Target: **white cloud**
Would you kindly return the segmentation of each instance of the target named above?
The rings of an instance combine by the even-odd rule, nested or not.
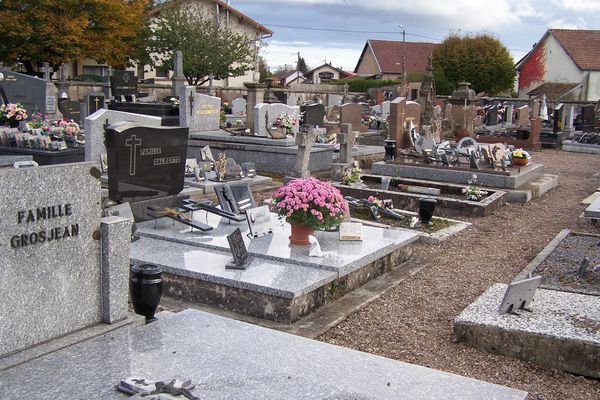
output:
[[[596,12],[600,12],[600,0],[552,0],[552,3],[557,6],[561,7],[568,10],[580,12],[589,11]]]
[[[586,21],[581,17],[574,20],[567,20],[560,18],[554,19],[550,19],[548,22],[549,28],[562,29],[586,29],[587,25]]]
[[[340,67],[344,70],[352,71],[356,65],[362,49],[362,42],[361,47],[357,48],[346,46],[333,46],[313,45],[306,47],[299,47],[286,43],[271,41],[268,46],[262,49],[261,53],[266,59],[269,67],[273,68],[285,65],[295,67],[297,59],[297,51],[304,58],[309,67],[314,68],[324,63],[324,61],[330,62],[335,67]]]

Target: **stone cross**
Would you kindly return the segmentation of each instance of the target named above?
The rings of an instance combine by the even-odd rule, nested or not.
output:
[[[343,164],[349,165],[353,165],[352,147],[354,143],[355,139],[355,135],[352,129],[352,124],[342,123],[340,126],[340,130],[341,132],[337,134],[337,141],[340,146],[340,155],[339,162]]]
[[[174,67],[175,72],[172,79],[173,87],[173,95],[177,97],[181,100],[183,100],[183,94],[185,90],[185,86],[187,81],[183,72],[183,65],[182,52],[177,50],[175,54]]]
[[[298,149],[294,171],[292,171],[292,175],[296,177],[306,177],[310,176],[309,166],[311,149],[315,142],[318,131],[318,129],[311,128],[306,132],[299,132],[295,137],[295,143],[298,147]]]
[[[52,81],[51,80],[50,71],[50,67],[48,62],[44,62],[43,64],[44,72],[44,79],[48,82]]]

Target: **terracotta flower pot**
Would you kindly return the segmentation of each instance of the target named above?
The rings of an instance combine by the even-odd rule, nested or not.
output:
[[[308,245],[310,244],[308,236],[314,234],[314,229],[307,225],[301,224],[291,224],[291,236],[289,236],[289,239],[292,244],[303,245]]]
[[[529,160],[526,158],[513,158],[512,161],[513,165],[520,166],[524,166],[528,164]]]

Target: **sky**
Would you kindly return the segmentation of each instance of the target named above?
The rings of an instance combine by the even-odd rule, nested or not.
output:
[[[271,70],[284,65],[295,65],[298,51],[310,68],[318,67],[326,61],[339,68],[350,71],[354,70],[367,39],[402,40],[403,25],[406,35],[406,41],[439,43],[450,34],[457,33],[461,35],[484,32],[494,35],[507,47],[516,61],[522,58],[549,28],[578,29],[600,29],[600,0],[418,0],[414,1],[392,0],[230,0],[231,5],[273,31],[273,36],[265,41],[266,45],[260,50]]]

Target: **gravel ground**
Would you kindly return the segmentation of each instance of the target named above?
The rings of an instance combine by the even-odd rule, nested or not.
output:
[[[571,234],[560,242],[560,243],[539,266],[535,269],[534,274],[542,276],[542,286],[586,294],[600,295],[600,272],[593,271],[596,266],[600,266],[600,236],[596,235],[577,235]],[[584,257],[588,257],[590,261],[587,272],[583,277],[579,277],[579,270],[582,264]]]
[[[524,205],[513,204],[502,207],[489,217],[468,220],[474,224],[454,237],[436,246],[419,246],[414,255],[428,261],[430,266],[390,290],[383,296],[323,335],[318,339],[331,343],[407,362],[425,366],[527,391],[531,400],[550,399],[600,399],[600,381],[534,365],[511,358],[485,353],[454,342],[453,319],[495,282],[509,283],[562,229],[593,233],[593,228],[583,229],[576,226],[577,218],[586,206],[579,203],[600,186],[600,181],[591,179],[592,175],[600,170],[600,156],[545,150],[532,154],[534,160],[545,163],[547,173],[559,174],[559,186],[541,198]]]

